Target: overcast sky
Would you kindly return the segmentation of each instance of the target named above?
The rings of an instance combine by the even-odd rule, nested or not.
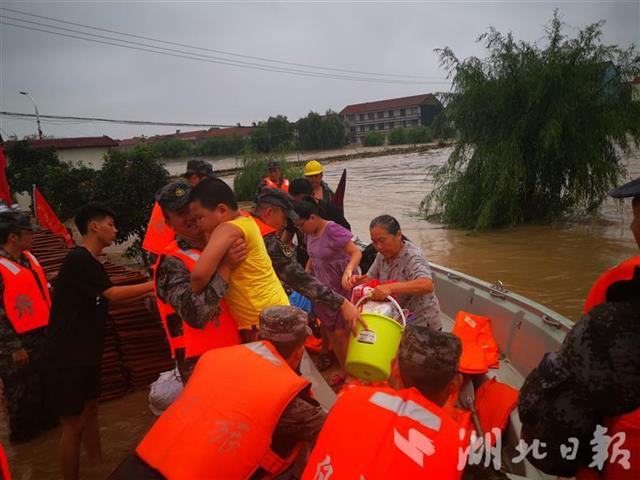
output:
[[[319,78],[249,69],[132,50],[0,24],[1,82],[1,111],[33,113],[31,101],[17,92],[25,90],[35,96],[41,114],[193,123],[246,124],[265,119],[270,115],[283,114],[293,121],[311,111],[340,110],[348,104],[446,90],[450,88],[433,49],[449,45],[460,58],[484,53],[474,39],[491,25],[526,41],[539,41],[555,7],[559,8],[563,21],[575,28],[600,20],[606,20],[604,42],[621,45],[640,44],[640,1],[560,2],[425,2],[345,3],[135,2],[16,2],[1,0],[2,7],[53,18],[203,48],[310,65],[388,74],[433,77],[426,84],[365,82]],[[172,132],[176,128],[85,123],[61,124],[43,122],[43,133],[63,137],[106,135],[116,138]],[[221,58],[300,70],[380,79],[372,74],[354,74],[285,65],[156,43],[167,48]],[[52,31],[51,27],[20,22],[16,18],[115,38],[112,34],[3,10],[4,21]],[[3,135],[35,133],[35,121],[0,118]],[[152,45],[151,41],[128,37],[127,40]],[[55,30],[70,36],[78,33]],[[180,127],[183,131],[197,128]]]

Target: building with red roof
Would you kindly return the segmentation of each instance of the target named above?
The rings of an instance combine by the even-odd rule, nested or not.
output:
[[[355,104],[346,106],[339,114],[344,122],[349,143],[362,143],[364,137],[370,132],[379,132],[387,136],[390,130],[396,127],[416,127],[420,125],[429,125],[442,108],[441,104],[433,94],[426,94]]]
[[[205,130],[200,130],[183,132],[179,130],[172,134],[158,135],[147,137],[137,137],[121,140],[118,142],[121,149],[130,149],[135,145],[142,142],[152,143],[153,142],[160,142],[172,139],[177,139],[189,142],[194,146],[201,142],[212,138],[237,135],[235,136],[245,137],[250,134],[252,127],[248,127],[238,126],[239,127],[219,128],[212,128]]]

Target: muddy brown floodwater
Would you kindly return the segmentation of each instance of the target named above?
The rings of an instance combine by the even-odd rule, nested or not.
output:
[[[425,153],[369,158],[333,163],[325,166],[325,180],[334,188],[344,168],[349,169],[345,204],[346,216],[361,239],[368,241],[368,223],[374,217],[383,213],[391,214],[399,220],[405,234],[420,246],[431,261],[492,282],[501,280],[507,289],[532,299],[573,320],[579,318],[582,305],[591,284],[604,270],[637,252],[637,248],[628,228],[631,218],[630,201],[621,205],[613,201],[607,201],[599,217],[577,222],[567,222],[550,226],[529,225],[486,233],[472,233],[448,229],[420,218],[418,208],[421,200],[432,188],[425,171],[427,166],[443,164],[451,149],[440,149]],[[83,455],[81,462],[81,473],[83,479],[103,479],[134,448],[154,418],[147,408],[147,391],[139,391],[117,400],[101,404],[99,415],[106,462],[103,466],[89,467]],[[0,428],[1,440],[6,447],[15,480],[58,479],[55,456],[59,433],[57,429],[44,434],[27,445],[7,446],[5,429]],[[626,159],[630,179],[640,175],[640,153],[636,151]]]

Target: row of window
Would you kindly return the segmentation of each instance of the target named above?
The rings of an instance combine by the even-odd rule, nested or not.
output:
[[[350,132],[355,134],[358,130],[361,132],[379,130],[384,130],[385,128],[392,129],[397,126],[408,127],[414,127],[418,125],[418,120],[413,120],[409,121],[405,120],[401,122],[394,122],[382,123],[366,125],[362,125],[358,127],[350,127]]]
[[[357,115],[358,120],[360,121],[386,118],[392,118],[396,116],[414,115],[418,113],[419,108],[415,107],[406,109],[405,108],[393,110],[375,112],[371,112],[366,114],[362,113]],[[346,116],[348,121],[356,121],[356,114],[350,114]]]

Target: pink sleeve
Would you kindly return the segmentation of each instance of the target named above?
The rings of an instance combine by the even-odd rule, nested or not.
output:
[[[327,231],[331,247],[335,249],[342,249],[351,240],[353,236],[352,232],[337,224],[332,222],[327,225]]]

